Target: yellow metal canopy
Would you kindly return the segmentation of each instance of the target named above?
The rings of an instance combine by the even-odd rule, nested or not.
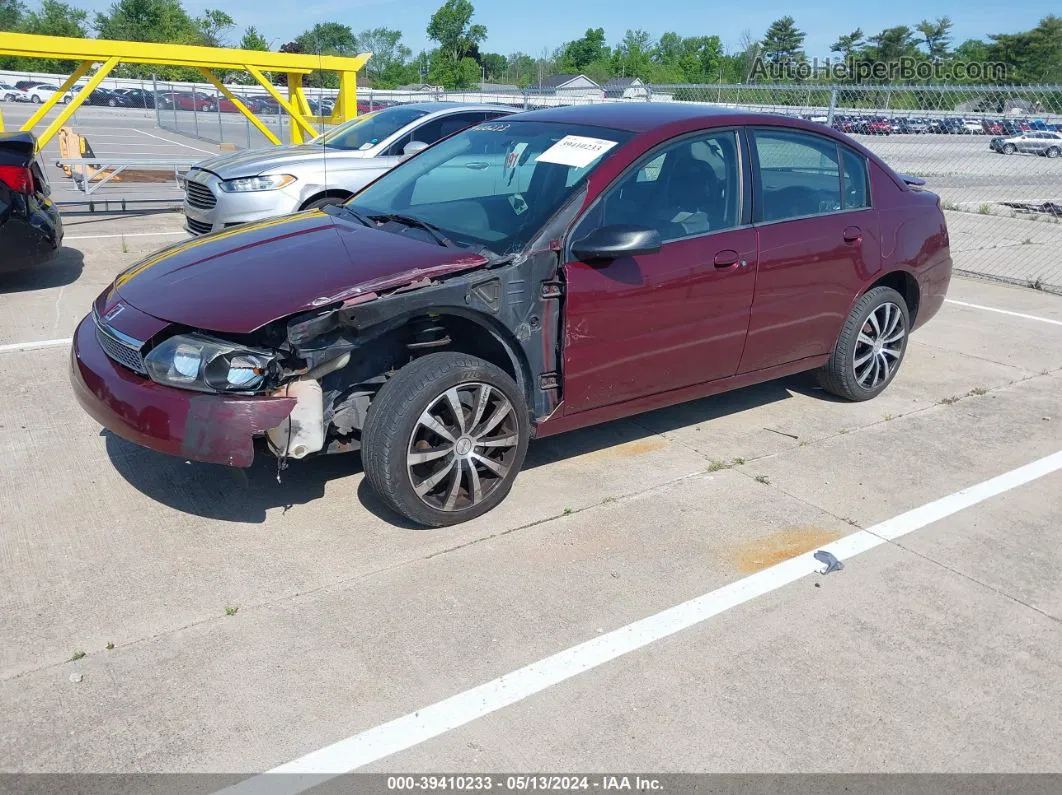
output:
[[[120,62],[195,67],[224,95],[273,143],[281,143],[271,130],[225,88],[212,70],[245,69],[267,91],[290,116],[292,142],[299,143],[316,133],[302,85],[302,76],[316,70],[338,72],[340,79],[339,97],[329,122],[337,123],[356,117],[356,74],[372,55],[366,52],[351,58],[335,56],[283,53],[186,45],[45,36],[30,34],[0,32],[0,55],[81,61],[79,65],[54,95],[45,102],[22,127],[22,131],[32,131],[67,92],[97,64],[98,68],[88,79],[84,90],[76,94],[51,123],[37,135],[40,147],[46,145],[84,100]],[[281,72],[287,75],[287,98],[283,96],[265,75],[264,71]]]

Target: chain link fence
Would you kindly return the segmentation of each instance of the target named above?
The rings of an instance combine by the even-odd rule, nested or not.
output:
[[[1062,293],[1062,86],[983,86],[703,85],[648,85],[636,80],[614,81],[602,86],[579,80],[550,89],[483,86],[482,90],[449,92],[436,88],[396,91],[361,89],[358,94],[359,114],[396,104],[431,101],[485,102],[525,110],[565,105],[625,102],[680,102],[747,111],[786,114],[831,127],[853,137],[901,173],[926,179],[927,187],[939,195],[949,218],[956,271]],[[270,143],[216,91],[159,84],[156,88],[158,124],[165,129],[238,148],[259,148]],[[263,92],[235,90],[282,141],[290,140],[289,119]],[[335,92],[311,89],[307,91],[314,113],[330,114]]]

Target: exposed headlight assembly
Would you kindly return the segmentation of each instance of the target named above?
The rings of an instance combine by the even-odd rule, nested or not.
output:
[[[258,391],[265,385],[276,355],[266,350],[254,349],[195,334],[184,334],[171,337],[152,349],[144,359],[149,378],[160,384],[205,392],[233,392],[242,393]]]
[[[281,175],[270,175],[239,178],[223,181],[219,185],[222,191],[230,193],[271,191],[282,188],[296,181],[296,176],[283,174]]]

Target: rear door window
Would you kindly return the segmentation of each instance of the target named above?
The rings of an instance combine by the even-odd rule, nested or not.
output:
[[[842,209],[841,174],[837,144],[831,140],[799,131],[769,128],[756,128],[751,131],[756,156],[759,188],[757,219],[768,222],[833,213]]]
[[[868,171],[865,158],[849,149],[841,147],[842,157],[844,186],[843,201],[843,209],[857,209],[870,207]]]

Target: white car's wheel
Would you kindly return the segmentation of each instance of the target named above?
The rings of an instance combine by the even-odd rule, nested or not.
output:
[[[1008,155],[1013,154],[1017,151],[1015,145],[1009,143],[1002,146],[1002,152]]]
[[[1062,152],[1058,146],[1052,146],[1046,150],[1045,155],[1049,158],[1057,158]]]
[[[41,98],[37,95],[31,95],[30,100],[31,104],[41,104]]]

